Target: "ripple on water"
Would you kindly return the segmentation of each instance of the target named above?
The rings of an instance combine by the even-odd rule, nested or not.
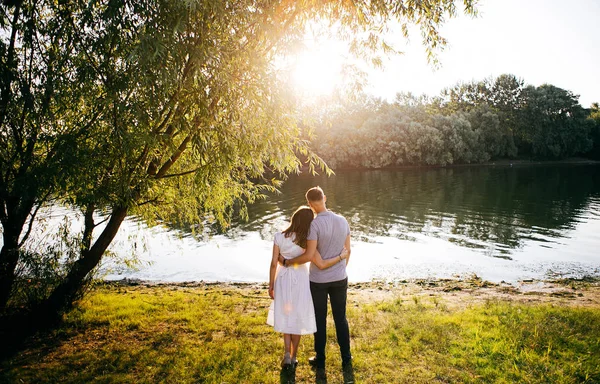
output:
[[[207,232],[203,242],[198,242],[184,230],[150,229],[130,218],[119,234],[111,249],[115,254],[123,256],[131,253],[132,239],[144,239],[145,245],[136,249],[141,261],[154,263],[138,271],[124,272],[116,276],[170,279],[186,279],[264,281],[267,277],[267,267],[270,259],[273,233],[284,228],[294,210],[305,203],[303,194],[311,186],[320,185],[324,188],[330,208],[348,218],[353,234],[353,257],[349,267],[350,280],[356,281],[384,275],[410,278],[471,273],[507,281],[511,278],[543,277],[547,271],[575,275],[593,271],[600,263],[600,166],[545,166],[541,167],[477,167],[373,171],[339,171],[332,177],[300,175],[292,177],[283,185],[281,192],[248,207],[248,222],[237,221],[224,233],[217,230]],[[50,230],[65,214],[55,209],[47,225]],[[81,220],[74,218],[75,227]]]

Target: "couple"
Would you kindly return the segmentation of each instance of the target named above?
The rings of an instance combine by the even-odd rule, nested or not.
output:
[[[306,199],[309,207],[301,207],[293,214],[289,228],[275,234],[272,259],[270,268],[269,295],[274,300],[269,311],[267,323],[273,326],[276,331],[284,334],[285,353],[281,364],[283,368],[295,367],[298,363],[296,359],[301,335],[314,333],[314,348],[317,355],[309,359],[310,365],[317,369],[324,370],[325,364],[327,305],[329,295],[344,370],[352,369],[349,328],[346,317],[347,281],[346,267],[350,256],[350,228],[345,218],[326,209],[326,197],[319,186],[307,190]],[[310,262],[310,271],[305,263]]]

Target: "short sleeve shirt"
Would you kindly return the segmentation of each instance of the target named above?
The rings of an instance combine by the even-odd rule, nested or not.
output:
[[[295,234],[291,234],[288,238],[282,232],[277,232],[274,237],[274,244],[278,246],[281,254],[284,258],[289,259],[294,258],[303,254],[305,250],[299,246],[294,242]]]
[[[312,221],[307,240],[317,240],[317,249],[324,260],[336,257],[341,254],[347,237],[350,233],[350,229],[347,220],[342,216],[329,211],[325,211],[318,214],[316,218]],[[310,265],[310,281],[318,283],[322,283],[338,281],[347,278],[346,267],[346,262],[340,262],[327,269],[321,270],[313,264]]]

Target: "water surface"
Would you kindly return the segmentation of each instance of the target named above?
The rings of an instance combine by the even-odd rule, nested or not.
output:
[[[600,274],[600,167],[585,165],[553,165],[549,166],[456,167],[446,168],[398,170],[340,171],[333,177],[303,175],[291,177],[282,187],[281,192],[249,207],[249,221],[235,223],[225,233],[215,234],[203,241],[198,241],[183,233],[159,228],[147,229],[132,221],[127,222],[113,249],[122,253],[132,242],[145,245],[135,249],[144,262],[153,262],[137,271],[125,270],[110,274],[108,278],[134,277],[144,279],[173,281],[202,280],[265,281],[268,277],[268,269],[274,232],[285,228],[291,214],[299,205],[304,204],[304,192],[312,186],[320,185],[326,193],[328,208],[347,217],[352,230],[353,252],[348,272],[352,282],[372,279],[446,277],[466,276],[473,273],[492,281],[513,281],[529,278],[571,277]]]

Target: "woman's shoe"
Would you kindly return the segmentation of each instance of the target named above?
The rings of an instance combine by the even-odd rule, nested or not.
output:
[[[289,355],[290,354],[286,354],[282,360],[281,363],[281,367],[284,368],[289,368],[293,366],[292,361]]]

